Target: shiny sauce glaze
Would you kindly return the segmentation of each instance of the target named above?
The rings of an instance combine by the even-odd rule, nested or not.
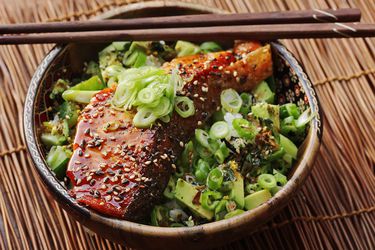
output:
[[[177,94],[187,96],[193,100],[196,110],[195,115],[187,118],[183,118],[174,113],[169,123],[157,123],[150,129],[139,129],[132,125],[133,114],[115,109],[110,104],[114,89],[105,89],[93,97],[90,103],[81,113],[74,142],[74,152],[68,167],[67,174],[72,184],[71,195],[76,198],[78,202],[106,215],[133,221],[139,221],[147,217],[153,206],[160,200],[172,171],[176,168],[175,163],[177,157],[182,151],[185,143],[190,139],[196,128],[202,126],[219,106],[221,90],[232,87],[238,91],[249,91],[260,81],[272,75],[272,64],[270,48],[251,43],[243,46],[238,53],[227,51],[176,58],[162,67],[169,73],[173,68],[177,68],[180,75],[185,83],[183,89]]]

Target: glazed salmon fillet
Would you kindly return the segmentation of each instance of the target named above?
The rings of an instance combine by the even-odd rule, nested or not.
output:
[[[144,129],[136,128],[132,123],[133,113],[120,111],[111,107],[110,101],[115,90],[109,88],[101,91],[93,97],[90,103],[83,110],[79,118],[74,143],[74,151],[68,166],[67,175],[73,186],[70,193],[81,204],[106,215],[133,221],[142,221],[148,216],[153,206],[159,202],[170,177],[176,167],[175,163],[177,158],[181,153],[185,143],[189,141],[195,129],[202,126],[216,110],[220,103],[220,94],[223,89],[232,88],[240,92],[249,91],[258,83],[272,75],[272,62],[270,45],[262,46],[258,43],[252,42],[244,42],[236,45],[233,51],[227,51],[189,56],[177,58],[162,66],[168,73],[176,67],[185,84],[179,95],[184,95],[193,100],[196,111],[194,115],[185,119],[174,113],[169,123],[155,123],[152,128]]]

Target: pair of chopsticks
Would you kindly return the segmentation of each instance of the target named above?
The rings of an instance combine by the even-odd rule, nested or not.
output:
[[[269,40],[292,38],[331,38],[354,37],[366,37],[375,36],[375,25],[354,23],[360,20],[361,14],[358,9],[350,9],[324,10],[312,9],[314,10],[259,13],[233,14],[209,14],[143,18],[88,21],[59,22],[0,25],[0,44],[60,43],[77,42],[107,42],[123,40],[221,40],[246,39]]]

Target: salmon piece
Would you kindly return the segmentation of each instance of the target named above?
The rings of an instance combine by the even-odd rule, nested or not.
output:
[[[74,151],[68,166],[67,175],[73,186],[70,193],[81,204],[106,215],[131,221],[142,221],[148,216],[153,206],[159,202],[170,177],[174,170],[177,157],[182,153],[184,143],[188,142],[193,134],[195,129],[202,126],[216,110],[220,103],[220,94],[223,89],[232,88],[240,92],[249,91],[258,83],[272,74],[271,46],[267,45],[245,53],[237,54],[231,51],[227,51],[176,58],[163,66],[168,73],[176,67],[185,83],[183,89],[178,95],[185,95],[193,100],[196,110],[195,115],[184,119],[174,112],[169,123],[156,123],[151,128],[145,129],[135,128],[132,123],[133,113],[120,111],[111,107],[110,101],[115,89],[106,89],[96,94],[82,112],[79,118],[74,143]]]

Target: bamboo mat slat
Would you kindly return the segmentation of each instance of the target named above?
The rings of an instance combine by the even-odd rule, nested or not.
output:
[[[226,249],[375,249],[375,66],[375,38],[370,39],[288,40],[283,42],[303,63],[316,88],[324,113],[324,129],[323,142],[313,172],[302,189],[284,210],[269,223],[244,239],[222,247]],[[124,248],[89,232],[70,218],[57,204],[42,186],[25,149],[25,142],[22,131],[22,117],[23,105],[29,81],[38,64],[52,45],[0,46],[0,249],[122,249]],[[139,1],[131,0],[0,0],[0,23],[55,21],[60,20],[83,20],[110,9]],[[364,22],[375,23],[375,1],[371,0],[232,0],[211,0],[205,1],[193,0],[184,2],[203,3],[208,6],[221,8],[233,12],[252,12],[317,8],[333,8],[356,7],[361,9]]]

